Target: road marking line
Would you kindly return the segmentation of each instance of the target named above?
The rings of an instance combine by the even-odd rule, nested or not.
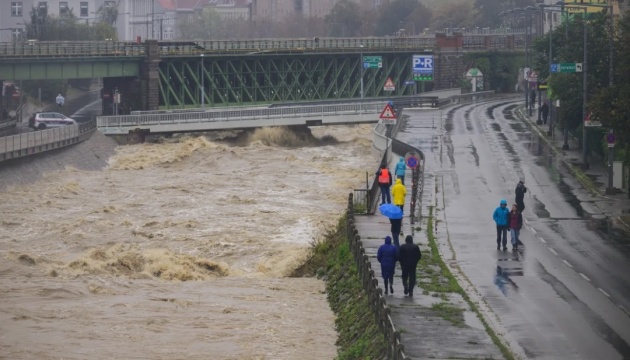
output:
[[[530,231],[535,235],[537,234],[537,231],[532,227],[530,227]]]
[[[626,315],[630,316],[630,312],[622,305],[621,304],[617,304],[617,305],[620,309],[626,313]]]
[[[585,279],[585,280],[590,282],[591,281],[590,278],[589,278],[585,275],[583,273],[579,273],[580,276]]]
[[[552,248],[548,248],[550,252],[557,256],[559,254]]]
[[[566,264],[564,265],[566,265],[571,268],[573,268],[573,267],[570,263],[565,260],[562,261]]]
[[[547,242],[541,237],[539,237],[539,239],[542,243],[546,244]]]
[[[601,288],[598,288],[599,291],[607,297],[610,298],[610,295],[605,291]]]
[[[529,224],[529,221],[526,219],[524,219],[524,222],[527,224]]]

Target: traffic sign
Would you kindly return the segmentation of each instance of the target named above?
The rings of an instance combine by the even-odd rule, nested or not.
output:
[[[395,89],[395,85],[391,77],[388,77],[385,83],[384,87],[384,91],[394,91]]]
[[[586,114],[586,118],[584,120],[584,126],[587,127],[600,127],[602,126],[601,122],[592,120],[591,118],[592,114],[593,113],[589,112]]]
[[[395,112],[392,106],[388,103],[383,110],[380,115],[379,118],[383,120],[396,120],[396,117]]]
[[[615,136],[612,132],[606,135],[606,140],[609,148],[611,148],[615,146],[616,140]]]
[[[367,69],[377,69],[382,68],[382,56],[363,56],[363,67]]]
[[[583,67],[582,63],[559,63],[557,64],[551,64],[550,69],[551,72],[568,72],[572,73],[577,72],[581,72],[583,71]]]
[[[412,80],[408,80],[407,82],[406,80],[404,84],[407,85],[414,85],[415,83],[416,82]]]
[[[413,76],[415,81],[433,81],[434,66],[433,55],[412,55],[412,70]]]
[[[420,165],[420,155],[414,152],[410,152],[405,155],[405,161],[406,165],[413,169]]]

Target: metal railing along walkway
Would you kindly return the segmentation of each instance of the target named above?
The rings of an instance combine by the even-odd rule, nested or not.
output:
[[[86,58],[93,57],[144,57],[146,53],[146,46],[143,44],[139,44],[127,42],[100,41],[27,41],[25,42],[8,42],[0,43],[0,58],[30,58],[81,57]]]
[[[317,105],[275,108],[227,110],[209,110],[201,112],[187,112],[157,113],[117,116],[97,116],[97,128],[106,135],[125,134],[134,129],[148,129],[152,133],[169,133],[237,129],[272,126],[281,126],[304,125],[308,126],[342,124],[369,123],[378,121],[378,114],[383,110],[386,101],[377,101],[379,102],[326,105]]]
[[[38,131],[34,131],[12,136],[0,137],[0,162],[26,156],[75,144],[89,138],[96,128],[96,122],[93,120],[89,122],[78,124]]]

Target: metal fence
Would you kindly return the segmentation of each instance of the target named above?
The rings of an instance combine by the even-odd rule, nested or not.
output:
[[[375,276],[375,272],[371,268],[371,264],[355,225],[353,196],[352,192],[349,197],[346,215],[346,234],[358,271],[358,276],[367,295],[370,308],[374,315],[379,328],[384,335],[387,346],[387,359],[396,360],[402,360],[407,359],[401,339],[400,331],[396,329],[391,316],[391,310],[387,305],[381,289],[378,286],[378,281]]]
[[[0,137],[0,161],[3,161],[34,154],[70,145],[84,140],[88,138],[96,128],[96,122],[93,120],[85,123],[38,131],[34,131],[12,136]]]
[[[118,128],[141,126],[210,122],[252,120],[278,118],[297,118],[304,117],[369,114],[378,113],[383,109],[384,101],[380,102],[327,105],[302,106],[275,108],[229,110],[209,110],[201,112],[180,112],[116,116],[97,116],[97,125],[99,129]]]
[[[8,42],[0,43],[0,58],[25,58],[44,57],[48,58],[55,57],[107,57],[136,56],[140,57],[145,56],[145,45],[126,42],[102,41],[27,41],[25,42]]]

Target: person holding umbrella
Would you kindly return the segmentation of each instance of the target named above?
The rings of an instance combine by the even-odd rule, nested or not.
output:
[[[381,271],[384,282],[385,294],[388,294],[388,289],[392,294],[394,293],[393,284],[393,280],[395,272],[395,266],[398,259],[398,250],[395,246],[391,244],[392,240],[390,236],[386,236],[384,244],[380,246],[377,252],[377,259],[381,265]]]
[[[401,232],[403,213],[401,209],[397,206],[392,204],[384,204],[379,207],[381,214],[389,218],[391,226],[391,232],[395,247],[398,248],[400,245],[399,240],[399,236]]]

